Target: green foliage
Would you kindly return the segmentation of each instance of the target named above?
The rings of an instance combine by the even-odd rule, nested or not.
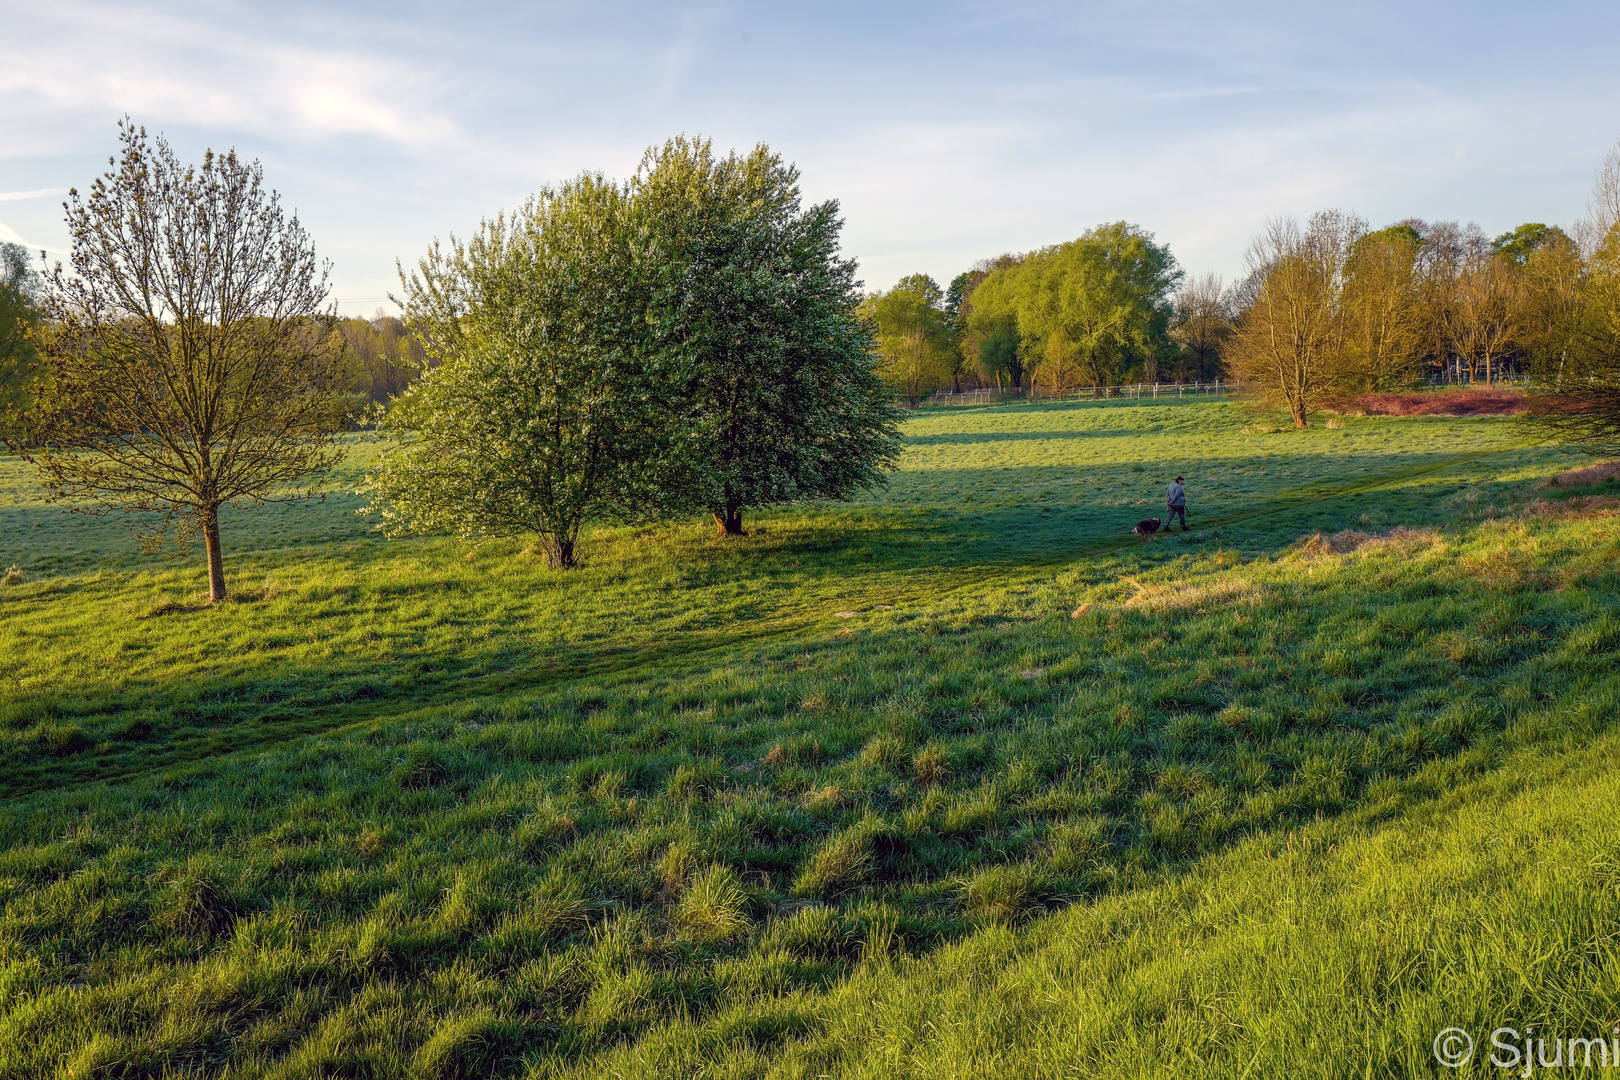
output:
[[[879,483],[896,456],[895,415],[876,370],[866,329],[856,316],[855,262],[838,257],[841,222],[836,201],[803,207],[796,169],[761,144],[746,156],[715,157],[708,141],[680,138],[648,151],[632,186],[635,217],[647,240],[639,272],[649,287],[646,316],[661,347],[680,357],[684,368],[661,389],[677,452],[666,469],[653,465],[667,507],[679,511],[708,511],[723,534],[740,534],[744,510],[813,499],[846,499]]]
[[[390,416],[389,424],[407,443],[383,455],[368,485],[390,533],[447,531],[468,538],[537,534],[553,567],[573,567],[579,531],[589,520],[626,521],[646,516],[655,506],[654,464],[667,452],[669,434],[659,394],[684,374],[668,353],[655,348],[646,326],[647,293],[636,262],[637,237],[628,190],[587,173],[530,199],[517,213],[484,222],[469,242],[435,243],[404,284],[405,319],[420,331],[435,365]]]
[[[691,525],[587,530],[590,564],[562,582],[511,541],[468,547],[437,537],[383,543],[355,520],[348,487],[380,445],[358,436],[326,502],[273,507],[240,529],[257,600],[197,610],[164,564],[135,562],[104,523],[46,512],[14,460],[0,461],[0,561],[28,568],[28,581],[0,592],[0,738],[7,797],[0,811],[0,1071],[23,1078],[80,1069],[251,1075],[664,1075],[702,1070],[835,1072],[903,1054],[970,1072],[972,1039],[991,1039],[998,1074],[1041,1067],[1041,1018],[1059,1015],[1088,1062],[1099,1030],[1141,1031],[1236,1059],[1276,1052],[1263,1021],[1362,1010],[1330,1031],[1348,1049],[1399,1000],[1520,985],[1487,964],[1458,984],[1436,973],[1445,956],[1541,957],[1561,993],[1538,1002],[1549,1025],[1606,1005],[1585,973],[1599,952],[1530,950],[1554,918],[1578,950],[1610,923],[1597,831],[1548,865],[1563,906],[1462,872],[1481,851],[1512,867],[1569,822],[1615,820],[1600,788],[1519,790],[1546,755],[1598,745],[1616,710],[1614,523],[1590,488],[1535,489],[1565,455],[1520,443],[1498,420],[1350,419],[1342,429],[1252,437],[1238,407],[1192,401],[930,410],[907,420],[902,465],[886,490],[849,503],[774,510],[746,540],[721,543]],[[1189,476],[1197,532],[1143,543],[1128,534],[1172,462]],[[1453,856],[1440,817],[1478,790],[1482,809]],[[1482,928],[1501,903],[1521,904],[1512,936]],[[971,1034],[989,1001],[1010,1026]],[[958,1025],[919,1044],[919,1016]],[[1490,848],[1512,803],[1515,843]]]
[[[1061,394],[1076,385],[1114,386],[1130,368],[1167,351],[1166,333],[1172,313],[1170,295],[1183,276],[1167,247],[1156,244],[1151,235],[1122,221],[1093,228],[1076,240],[1033,253],[1015,265],[993,270],[973,293],[969,330],[987,338],[1008,325],[1015,325],[1021,338],[1021,357],[1032,370],[1035,382]]]
[[[987,378],[994,378],[1000,386],[1003,376],[1013,388],[1022,387],[1024,380],[1024,366],[1021,354],[1022,343],[1015,316],[1007,315],[982,321],[972,337],[979,372]]]
[[[1513,230],[1498,236],[1492,242],[1492,247],[1497,254],[1517,265],[1524,266],[1535,251],[1566,236],[1557,226],[1550,227],[1541,223],[1525,223]]]
[[[951,384],[958,354],[947,313],[940,307],[941,291],[929,276],[917,274],[902,278],[892,290],[870,294],[860,305],[860,315],[870,324],[881,360],[879,371],[892,388],[915,404],[920,397],[934,390]]]
[[[30,442],[22,415],[27,411],[35,381],[33,366],[36,355],[28,333],[39,321],[40,314],[38,306],[39,278],[29,265],[28,252],[21,244],[0,243],[0,445]]]

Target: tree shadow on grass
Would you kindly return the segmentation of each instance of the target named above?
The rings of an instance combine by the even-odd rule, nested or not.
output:
[[[595,579],[540,575],[531,584],[566,598],[581,587],[604,589],[598,617],[587,611],[537,637],[545,606],[523,615],[502,636],[483,633],[501,622],[504,580],[472,582],[487,595],[422,611],[422,603],[445,592],[444,580],[363,580],[270,604],[244,606],[245,623],[221,629],[215,611],[146,613],[170,622],[174,634],[217,643],[228,654],[176,674],[96,676],[84,669],[48,691],[0,695],[4,792],[14,795],[58,784],[110,778],[249,746],[264,746],[393,714],[621,672],[807,631],[840,610],[934,603],[947,593],[1094,559],[1158,560],[1196,553],[1201,542],[1257,553],[1280,550],[1306,533],[1363,527],[1432,524],[1442,492],[1456,492],[1458,475],[1485,501],[1506,497],[1524,485],[1491,479],[1503,460],[1430,453],[1385,455],[1358,480],[1191,507],[1194,531],[1145,543],[1128,533],[1140,507],[1075,498],[1058,505],[1003,504],[984,494],[999,487],[969,469],[955,475],[978,495],[956,506],[908,510],[886,507],[816,509],[763,518],[759,534],[742,545],[670,546],[658,577],[637,579],[637,545],[608,540]],[[87,617],[121,595],[118,581],[97,580],[74,589],[56,580],[0,590],[0,615],[52,617],[60,604],[78,603]],[[325,622],[333,636],[332,654],[316,661],[254,644],[283,625],[318,626]],[[681,589],[694,604],[704,588],[718,590],[711,610],[661,612],[664,588]],[[418,612],[378,650],[370,624],[393,609]],[[1061,468],[1024,467],[1014,485],[1032,491],[1065,478]],[[1211,474],[1253,465],[1248,458],[1234,457],[1205,463]],[[607,613],[638,604],[649,614],[614,623]],[[1295,460],[1302,473],[1327,467],[1331,457]],[[367,545],[373,556],[394,551],[385,545]]]

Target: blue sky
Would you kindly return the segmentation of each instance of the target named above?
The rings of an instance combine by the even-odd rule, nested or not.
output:
[[[543,184],[589,169],[628,175],[646,146],[678,132],[710,135],[722,149],[765,141],[801,167],[807,197],[842,201],[846,249],[874,289],[920,269],[943,281],[981,257],[1063,241],[1100,222],[1127,218],[1156,233],[1190,271],[1239,272],[1246,243],[1269,216],[1343,206],[1379,225],[1406,216],[1477,221],[1493,235],[1528,219],[1568,225],[1583,213],[1594,171],[1620,135],[1620,3],[1269,3],[639,5],[102,3],[91,0],[0,1],[0,237],[59,252],[67,245],[59,205],[67,187],[88,185],[115,147],[115,121],[127,113],[194,159],[209,145],[256,157],[333,264],[334,295],[346,313],[370,314],[394,284],[394,258],[414,261],[433,237],[462,232]]]

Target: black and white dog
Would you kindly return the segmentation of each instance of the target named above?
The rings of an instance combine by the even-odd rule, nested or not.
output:
[[[1139,521],[1134,528],[1134,533],[1140,538],[1149,538],[1156,534],[1162,527],[1162,520],[1156,517]]]

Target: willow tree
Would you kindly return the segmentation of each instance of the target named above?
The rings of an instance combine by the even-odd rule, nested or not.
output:
[[[1016,264],[992,270],[973,293],[969,329],[989,336],[1000,326],[1016,325],[1037,380],[1055,387],[1080,379],[1100,388],[1115,384],[1130,366],[1150,360],[1166,350],[1166,333],[1172,313],[1171,294],[1183,276],[1168,248],[1156,243],[1152,235],[1126,222],[1115,222],[1089,230],[1078,239],[1030,254]]]
[[[878,370],[870,332],[856,313],[860,300],[854,262],[839,257],[840,220],[836,201],[803,206],[797,169],[762,145],[745,155],[716,156],[707,141],[678,138],[648,152],[633,184],[648,302],[644,318],[662,349],[680,357],[685,373],[666,382],[665,402],[673,447],[667,468],[659,469],[659,500],[671,511],[706,511],[722,536],[740,535],[747,509],[814,499],[842,499],[877,484],[898,455],[897,413]]]
[[[883,378],[914,405],[920,396],[946,384],[955,374],[957,350],[949,319],[941,303],[943,295],[937,284],[925,274],[912,274],[900,280],[893,289],[866,297],[858,311],[870,324],[881,360],[879,370]]]
[[[465,538],[533,535],[555,568],[574,567],[581,530],[589,521],[632,521],[656,510],[654,483],[666,429],[666,392],[681,379],[663,366],[648,329],[648,303],[629,194],[624,186],[586,173],[556,189],[543,189],[515,213],[486,220],[467,242],[435,243],[404,282],[402,304],[406,323],[419,334],[432,366],[390,414],[389,425],[401,442],[383,456],[369,486],[387,533],[447,531]]]
[[[264,188],[260,164],[209,151],[199,167],[183,166],[167,143],[126,122],[120,125],[121,154],[83,196],[73,189],[65,206],[71,243],[71,271],[58,264],[45,278],[42,295],[45,318],[34,338],[42,358],[41,387],[27,422],[34,446],[27,450],[52,500],[74,500],[76,510],[136,512],[141,538],[154,546],[168,536],[186,547],[201,533],[207,554],[210,603],[226,597],[219,513],[225,505],[310,497],[295,485],[336,461],[332,438],[347,420],[338,390],[342,361],[320,326],[328,276],[298,218],[284,214],[277,194]]]

